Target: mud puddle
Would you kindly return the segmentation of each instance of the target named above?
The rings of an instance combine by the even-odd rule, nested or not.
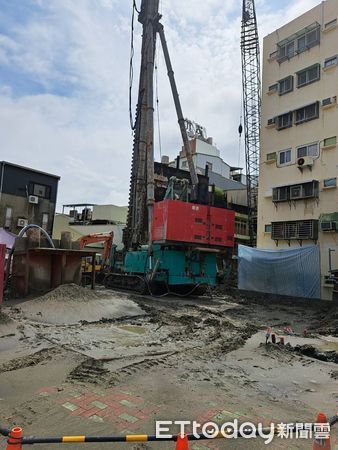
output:
[[[117,327],[122,330],[134,333],[141,335],[146,334],[147,332],[147,331],[144,327],[140,326],[130,325],[121,325]]]
[[[250,338],[243,347],[228,355],[227,362],[231,377],[240,385],[261,393],[272,401],[277,402],[282,398],[294,402],[301,402],[315,408],[320,404],[324,404],[328,411],[331,411],[336,401],[338,390],[334,391],[332,375],[337,369],[336,363],[324,362],[287,350],[288,342],[283,346],[269,344],[265,346],[265,334],[261,331]],[[285,338],[296,345],[297,337],[292,336]],[[321,339],[310,339],[314,341],[321,343]],[[307,339],[299,338],[302,344]]]

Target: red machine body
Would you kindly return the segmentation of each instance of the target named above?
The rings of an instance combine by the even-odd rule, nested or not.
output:
[[[153,237],[153,241],[158,243],[171,242],[180,242],[196,244],[219,247],[234,247],[234,231],[235,215],[234,211],[205,205],[196,204],[175,200],[165,200],[160,202],[155,203],[154,208],[153,225],[152,229]]]

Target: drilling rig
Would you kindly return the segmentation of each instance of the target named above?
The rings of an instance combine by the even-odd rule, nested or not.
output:
[[[203,292],[207,287],[216,285],[216,256],[234,247],[234,211],[212,207],[209,201],[205,202],[205,194],[199,182],[194,163],[167,45],[163,26],[160,22],[159,0],[142,0],[138,20],[142,26],[141,66],[140,70],[138,96],[135,119],[127,225],[124,231],[124,251],[121,258],[114,257],[112,273],[106,276],[105,285],[109,288],[120,288],[133,290],[143,293],[172,293],[183,295]],[[155,203],[154,160],[154,68],[156,41],[158,37],[161,43],[183,143],[184,152],[188,162],[190,180],[186,201],[178,200],[172,195],[175,185],[174,180],[167,184],[171,194],[165,195],[164,200]]]

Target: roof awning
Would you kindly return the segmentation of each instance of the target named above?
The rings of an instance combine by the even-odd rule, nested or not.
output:
[[[288,43],[294,40],[308,32],[309,32],[321,26],[320,25],[318,22],[315,22],[310,25],[297,32],[281,41],[277,43],[277,45],[278,47],[283,46]]]
[[[321,222],[338,222],[338,212],[333,212],[335,213],[327,213],[321,214],[319,218]]]

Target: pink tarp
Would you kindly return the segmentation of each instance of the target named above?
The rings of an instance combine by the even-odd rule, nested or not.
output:
[[[0,244],[5,244],[7,248],[7,249],[11,249],[13,246],[17,235],[14,234],[8,231],[3,228],[0,228]]]

